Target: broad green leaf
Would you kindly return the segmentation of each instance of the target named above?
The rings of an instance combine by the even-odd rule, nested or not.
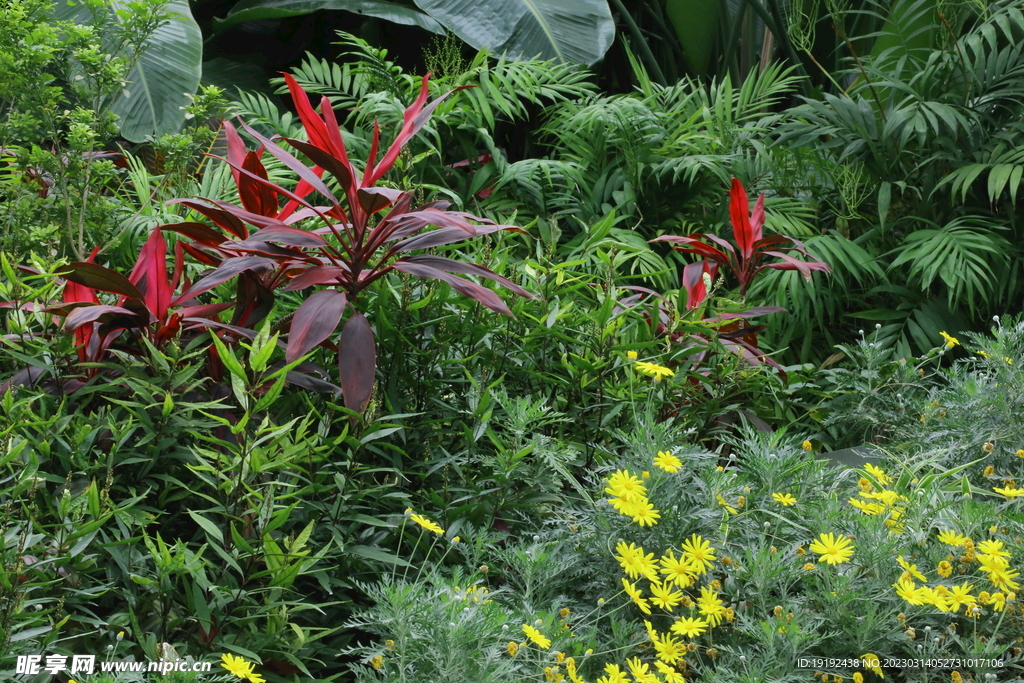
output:
[[[416,0],[417,6],[474,48],[486,48],[496,54],[506,54],[513,60],[536,58],[571,63],[593,64],[602,58],[614,39],[615,25],[606,0]]]
[[[223,534],[219,527],[213,522],[199,513],[190,510],[188,513],[196,523],[200,525],[210,536],[221,544],[223,544]]]
[[[176,15],[155,30],[140,60],[128,75],[124,94],[113,102],[110,109],[120,117],[119,125],[122,136],[133,142],[143,142],[148,135],[156,136],[178,132],[185,119],[184,107],[190,103],[189,95],[196,92],[201,76],[202,48],[202,35],[186,0],[173,0],[168,7]]]
[[[713,47],[717,32],[721,0],[665,0],[665,12],[677,35],[688,63],[695,72],[702,75],[707,72]]]
[[[413,8],[384,0],[243,0],[234,6],[225,18],[214,20],[214,33],[219,33],[239,23],[256,20],[302,15],[321,10],[343,10],[400,24],[418,26],[435,34],[443,34],[444,30],[437,21]]]
[[[347,547],[348,552],[364,558],[383,562],[397,566],[406,567],[414,567],[409,562],[397,556],[378,548],[362,545],[353,545]]]

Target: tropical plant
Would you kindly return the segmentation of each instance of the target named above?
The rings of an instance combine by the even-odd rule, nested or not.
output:
[[[339,373],[347,407],[361,412],[368,403],[376,372],[376,353],[372,329],[364,315],[354,309],[361,291],[393,271],[442,281],[494,311],[512,314],[495,292],[451,273],[471,274],[491,280],[525,297],[533,296],[513,282],[479,265],[431,255],[405,256],[406,252],[460,242],[471,237],[503,230],[523,231],[458,211],[448,211],[449,201],[434,201],[413,208],[417,192],[376,186],[395,163],[409,139],[420,130],[436,107],[457,88],[427,104],[429,76],[423,77],[418,97],[405,111],[401,127],[385,154],[378,160],[379,129],[376,123],[366,165],[360,174],[352,164],[328,97],[322,97],[320,116],[314,111],[303,88],[289,75],[284,76],[309,140],[282,138],[316,165],[311,169],[273,141],[242,122],[244,130],[261,144],[261,151],[246,153],[242,139],[230,124],[226,124],[229,163],[239,189],[242,207],[212,199],[174,200],[211,219],[228,238],[201,224],[189,223],[166,227],[195,240],[183,247],[202,262],[217,266],[170,303],[178,306],[243,273],[262,272],[248,280],[266,297],[280,286],[286,291],[300,291],[316,285],[334,285],[309,296],[292,314],[285,361],[293,362],[332,336],[348,307],[354,308],[338,339]],[[264,149],[299,176],[300,181],[294,192],[269,180],[260,158]],[[325,171],[335,179],[343,194],[341,201],[321,178]],[[256,306],[256,297],[244,295],[236,304],[236,312]],[[316,206],[305,199],[314,190],[331,204],[326,207]],[[298,222],[315,218],[323,223],[313,230],[294,227]],[[250,236],[245,222],[260,229]],[[279,195],[289,200],[283,208],[278,207]],[[440,229],[424,232],[428,226]]]
[[[779,235],[763,237],[762,229],[765,221],[764,202],[765,194],[760,195],[752,211],[749,206],[749,200],[742,183],[733,177],[730,195],[730,216],[735,240],[739,251],[723,239],[715,235],[696,233],[686,236],[663,235],[652,240],[670,242],[678,252],[699,255],[731,270],[739,285],[740,299],[745,298],[749,286],[759,273],[766,269],[799,271],[806,280],[810,280],[812,271],[829,272],[829,266],[808,254],[802,243],[795,239]],[[808,261],[799,260],[779,249],[795,252],[812,260]],[[769,256],[782,260],[769,263],[761,263]],[[723,249],[718,249],[705,243],[704,238],[719,245]],[[701,280],[705,272],[713,276],[706,266],[701,273]]]
[[[972,22],[963,22],[963,34],[936,49],[918,45],[901,57],[900,50],[865,56],[838,75],[853,81],[850,90],[800,105],[780,128],[778,142],[790,149],[816,150],[816,191],[821,201],[819,236],[807,241],[807,250],[831,261],[837,271],[833,287],[800,288],[785,272],[768,275],[755,289],[770,302],[792,308],[802,320],[800,329],[791,328],[775,340],[779,345],[804,336],[812,326],[831,336],[820,319],[833,319],[845,309],[861,319],[882,324],[880,343],[896,345],[902,357],[926,351],[941,332],[963,330],[1006,312],[1021,290],[1016,242],[1021,218],[1014,201],[1022,173],[1005,142],[1016,128],[1022,91],[1024,16],[1020,2],[993,7]],[[925,10],[918,1],[900,25],[911,34],[924,30]]]

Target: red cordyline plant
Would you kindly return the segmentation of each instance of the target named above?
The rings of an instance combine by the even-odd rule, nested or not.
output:
[[[809,280],[814,270],[830,272],[829,266],[808,254],[802,243],[795,239],[779,235],[762,237],[764,218],[764,193],[758,199],[752,212],[749,207],[749,200],[741,181],[733,178],[730,196],[730,214],[736,246],[715,235],[696,233],[685,236],[665,235],[650,241],[669,241],[677,251],[706,257],[683,268],[682,285],[687,295],[687,309],[692,311],[705,303],[720,267],[729,268],[738,281],[742,298],[757,275],[767,268],[799,271]],[[780,366],[758,348],[756,334],[764,326],[751,326],[746,319],[786,311],[781,307],[760,306],[718,313],[711,317],[704,317],[704,308],[698,311],[700,323],[714,325],[717,341],[753,365],[768,363],[785,376]],[[691,331],[672,333],[672,341],[678,342],[684,339],[706,340],[705,334]],[[691,357],[692,362],[700,363],[706,355],[706,349]],[[778,249],[797,252],[810,260],[802,261]],[[719,245],[721,249],[705,243],[705,239]],[[769,256],[782,261],[765,262]]]
[[[167,271],[167,245],[161,232],[155,228],[141,249],[135,264],[128,276],[95,263],[98,246],[86,261],[73,262],[55,271],[64,281],[62,304],[48,307],[46,311],[65,317],[64,329],[75,334],[77,356],[80,362],[100,363],[108,359],[110,350],[116,349],[142,357],[146,352],[144,339],[158,349],[180,334],[184,324],[215,321],[219,312],[231,307],[231,304],[198,305],[171,310],[170,302],[179,286],[189,287],[188,279],[183,277],[183,250],[181,245],[176,245],[172,272]],[[117,304],[102,304],[98,292],[106,292],[118,295]],[[72,380],[63,384],[64,392],[71,392],[82,386],[81,380]],[[86,378],[95,376],[100,370],[92,366],[83,373]]]
[[[808,254],[803,244],[796,239],[780,235],[762,237],[762,230],[765,219],[763,192],[750,213],[749,199],[741,182],[733,177],[730,196],[730,216],[737,248],[720,237],[704,233],[694,233],[687,236],[665,235],[650,241],[665,241],[673,244],[673,248],[683,253],[696,254],[731,270],[739,283],[741,298],[745,297],[748,288],[757,275],[766,268],[781,270],[797,270],[809,281],[813,270],[831,272],[827,265]],[[802,261],[778,249],[796,252],[810,260]],[[705,239],[719,245],[721,250],[705,243]],[[782,261],[766,262],[767,257],[773,257]]]
[[[286,362],[297,360],[332,336],[348,309],[352,310],[337,340],[339,377],[346,406],[361,413],[369,401],[376,369],[375,341],[369,322],[355,307],[356,298],[369,285],[393,271],[446,282],[456,290],[497,312],[512,315],[506,304],[491,290],[455,274],[479,276],[497,283],[522,296],[534,298],[525,289],[479,265],[415,252],[502,230],[525,231],[448,208],[450,202],[436,201],[413,207],[416,192],[377,186],[398,158],[404,146],[422,128],[438,104],[461,87],[427,103],[429,75],[423,77],[418,97],[405,111],[402,124],[390,146],[378,161],[379,129],[375,122],[368,159],[361,174],[350,160],[337,120],[326,96],[322,98],[319,115],[310,104],[307,94],[288,73],[285,79],[308,139],[267,138],[241,122],[242,127],[261,147],[249,153],[235,128],[226,122],[228,162],[237,185],[241,206],[211,199],[175,200],[209,219],[222,233],[198,221],[164,226],[194,241],[182,245],[187,253],[215,268],[170,302],[171,306],[186,304],[232,278],[240,278],[232,326],[251,324],[255,311],[264,309],[274,290],[297,291],[324,286],[304,300],[292,315],[286,348]],[[270,181],[260,159],[267,152],[299,176],[299,184],[292,191]],[[314,164],[310,167],[274,141],[283,140]],[[337,195],[323,178],[325,173],[333,176],[340,191]]]

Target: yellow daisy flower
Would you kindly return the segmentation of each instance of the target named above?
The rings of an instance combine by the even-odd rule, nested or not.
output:
[[[666,451],[659,451],[657,456],[654,460],[654,464],[665,472],[672,473],[676,473],[680,471],[682,463],[679,458]]]
[[[551,640],[543,635],[540,631],[533,626],[528,624],[522,624],[522,630],[529,640],[543,649],[549,649],[551,646]]]
[[[820,555],[819,562],[823,561],[833,565],[848,561],[852,557],[854,549],[848,538],[842,536],[836,537],[833,533],[826,534],[822,533],[809,547],[810,551]]]
[[[637,361],[634,366],[642,373],[652,377],[657,381],[659,381],[664,377],[670,377],[674,375],[674,371],[666,367],[656,364],[643,361]]]
[[[440,526],[426,517],[416,514],[412,514],[410,517],[411,520],[423,528],[438,534],[444,534],[444,529]]]
[[[772,498],[777,502],[784,506],[790,506],[794,505],[798,502],[795,497],[788,493],[773,493]]]

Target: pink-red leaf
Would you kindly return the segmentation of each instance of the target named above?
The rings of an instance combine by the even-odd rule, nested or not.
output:
[[[538,298],[505,277],[501,276],[486,268],[476,264],[459,261],[443,257],[430,255],[417,255],[404,258],[402,262],[420,264],[430,266],[443,271],[474,275],[491,280],[524,297],[532,299]]]
[[[79,307],[69,313],[65,320],[64,328],[69,331],[75,330],[83,325],[97,321],[106,322],[117,320],[123,323],[130,323],[124,326],[142,326],[148,322],[138,316],[132,310],[119,306],[96,304],[98,305],[88,305]]]
[[[265,185],[252,180],[249,176],[238,173],[237,181],[240,198],[245,209],[253,213],[274,218],[278,212],[278,196]],[[245,156],[241,167],[264,180],[269,180],[266,170],[255,152],[249,152]]]
[[[110,292],[133,298],[143,299],[144,297],[137,287],[122,274],[94,263],[84,262],[72,262],[56,270],[55,274],[75,283],[103,291]]]
[[[289,153],[273,141],[263,136],[243,122],[240,122],[247,133],[261,142],[271,154],[313,187],[318,192],[331,201],[332,205],[338,205],[337,199],[323,181],[306,166],[293,155]]]
[[[687,264],[683,270],[682,283],[687,293],[687,308],[691,310],[704,301],[708,293],[703,275],[707,274],[713,282],[717,272],[718,264],[707,260]]]
[[[749,199],[741,182],[733,177],[730,198],[730,216],[736,242],[744,260],[749,259],[752,255],[754,242],[760,238],[760,225],[758,229],[758,233],[755,238],[749,215]]]
[[[304,126],[310,142],[324,149],[332,149],[331,140],[324,122],[316,113],[309,101],[307,94],[289,73],[282,73],[300,118]]]
[[[364,211],[368,214],[373,214],[391,205],[397,201],[406,193],[400,190],[388,188],[375,188],[360,188],[357,192],[359,202]]]
[[[339,339],[339,377],[346,407],[359,413],[364,411],[370,399],[375,378],[376,362],[375,343],[372,329],[367,320],[361,313],[356,312],[346,321]]]
[[[415,101],[406,109],[402,127],[389,148],[378,164],[373,167],[372,171],[368,168],[361,184],[362,187],[369,187],[374,185],[391,167],[400,154],[401,150],[408,142],[424,125],[438,105],[445,99],[454,93],[472,86],[463,86],[452,90],[438,97],[428,105],[424,107],[428,94],[428,84],[430,75],[428,72],[422,79],[420,92]]]
[[[264,257],[234,257],[225,260],[213,271],[197,282],[185,292],[172,301],[170,305],[176,305],[189,300],[235,277],[240,273],[249,270],[273,267],[274,262]]]
[[[332,289],[326,289],[314,293],[297,308],[292,319],[286,350],[286,362],[291,363],[303,356],[326,339],[335,331],[344,311],[347,301],[345,293]]]
[[[441,280],[449,284],[455,290],[475,300],[494,311],[512,316],[511,312],[506,305],[496,293],[478,284],[455,276],[430,266],[400,260],[392,263],[390,267],[399,271],[425,278]]]
[[[151,231],[149,238],[141,249],[137,263],[128,277],[144,294],[143,300],[152,315],[159,320],[164,320],[172,295],[171,285],[168,279],[166,259],[166,243],[162,233],[157,227]]]
[[[428,248],[459,242],[474,236],[466,233],[462,228],[444,228],[411,237],[395,244],[391,250],[394,254]],[[514,230],[520,232],[526,232],[512,226],[476,226],[476,235],[485,235],[501,230]]]
[[[217,246],[225,241],[224,236],[215,232],[205,224],[197,222],[181,222],[183,223],[167,224],[158,226],[158,229],[176,232],[190,238],[195,241],[211,246]]]
[[[167,202],[167,204],[182,204],[208,218],[221,228],[241,239],[245,239],[249,232],[242,221],[232,213],[216,207],[211,204],[199,200],[185,199],[174,199]]]
[[[341,268],[332,266],[319,266],[308,269],[292,279],[283,289],[285,291],[298,291],[311,286],[332,283],[338,284],[338,279],[344,276],[347,271]]]

